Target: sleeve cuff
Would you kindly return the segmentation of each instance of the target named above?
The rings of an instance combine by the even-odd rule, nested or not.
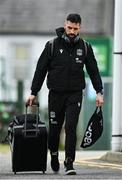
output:
[[[102,95],[103,95],[103,91],[99,91],[95,92],[98,94],[98,93]]]
[[[31,91],[31,95],[37,96],[37,92]]]

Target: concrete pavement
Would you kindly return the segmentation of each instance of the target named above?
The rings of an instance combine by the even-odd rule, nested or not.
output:
[[[122,152],[115,152],[109,151],[107,152],[100,157],[101,160],[107,161],[111,162],[122,163]]]
[[[0,179],[30,179],[28,180],[35,179],[65,179],[69,180],[74,179],[84,179],[82,180],[89,179],[115,179],[122,179],[122,163],[119,162],[120,157],[116,156],[116,160],[115,158],[114,161],[108,162],[108,154],[110,154],[110,152],[108,151],[87,151],[79,150],[81,151],[76,151],[76,160],[74,164],[74,168],[76,169],[77,173],[77,175],[75,176],[66,176],[65,173],[63,165],[64,158],[65,156],[64,151],[61,151],[59,152],[60,168],[61,166],[60,171],[58,174],[54,174],[51,169],[50,164],[50,156],[48,152],[48,156],[47,169],[45,176],[41,173],[36,173],[32,172],[26,173],[17,173],[15,176],[11,170],[11,156],[10,152],[0,153]],[[102,158],[104,157],[105,159],[103,160]],[[122,154],[120,154],[121,155],[122,157]]]
[[[122,170],[122,153],[120,152],[104,151],[79,151],[81,152],[77,152],[76,160],[76,164],[87,166],[92,167],[107,168],[111,169]]]
[[[111,162],[115,163],[113,162],[121,164],[122,162],[122,152],[118,152],[106,151],[91,151],[87,150],[89,151],[85,150],[86,151],[81,150],[80,151],[76,151],[76,162],[78,159],[78,161],[82,160],[86,159],[85,160],[87,159],[96,160],[94,159],[98,160]],[[60,154],[62,153],[63,154],[59,157],[61,158],[63,156],[64,152],[59,152],[61,153]]]

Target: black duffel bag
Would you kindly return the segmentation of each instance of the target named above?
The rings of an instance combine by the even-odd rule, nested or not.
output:
[[[103,131],[103,118],[102,107],[96,107],[96,108],[89,121],[83,137],[80,147],[85,148],[89,147],[95,143],[101,136]]]

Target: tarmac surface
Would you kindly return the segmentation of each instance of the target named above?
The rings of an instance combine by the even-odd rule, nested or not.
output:
[[[22,180],[30,179],[28,180],[35,179],[58,179],[65,179],[69,180],[76,179],[74,180],[82,179],[80,180],[91,179],[112,179],[122,179],[122,153],[118,152],[104,151],[77,151],[76,154],[76,160],[74,164],[74,168],[75,168],[77,172],[77,176],[71,176],[65,175],[65,172],[63,164],[64,158],[64,151],[60,151],[59,153],[60,167],[60,172],[57,174],[53,173],[50,166],[50,156],[48,152],[47,172],[44,174],[41,172],[23,172],[19,173],[19,171],[15,176],[11,169],[11,154],[10,152],[4,153],[0,153],[0,179],[24,179]]]

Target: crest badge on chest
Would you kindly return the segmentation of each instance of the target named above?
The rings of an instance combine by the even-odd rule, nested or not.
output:
[[[77,52],[77,56],[82,56],[83,52],[83,50],[81,49],[77,49],[77,50],[76,54]]]

